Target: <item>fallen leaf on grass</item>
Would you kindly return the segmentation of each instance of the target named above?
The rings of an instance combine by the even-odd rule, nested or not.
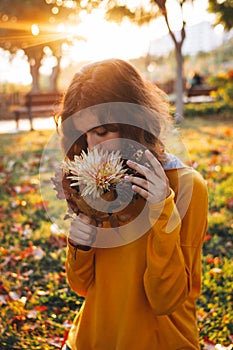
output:
[[[233,198],[229,198],[227,201],[227,203],[226,203],[228,208],[233,208]]]
[[[53,337],[55,338],[51,338],[47,340],[48,344],[52,345],[58,348],[61,348],[63,340],[63,338],[57,337]]]
[[[49,291],[39,290],[36,292],[37,295],[42,296],[48,295],[51,293]]]
[[[45,254],[42,248],[38,247],[35,247],[33,252],[33,256],[35,259],[36,260],[41,260],[44,256]]]
[[[12,187],[14,191],[18,194],[24,194],[31,193],[35,192],[35,188],[30,185],[29,183],[24,183],[26,184],[18,185]]]
[[[205,345],[205,346],[204,350],[232,350],[233,348],[233,346],[232,345],[226,346],[227,347],[220,345],[222,344],[215,344],[210,342],[206,342]]]
[[[0,305],[5,304],[7,304],[7,302],[9,299],[8,295],[3,294],[5,295],[0,295]]]
[[[35,319],[37,316],[38,312],[37,311],[33,309],[34,310],[29,310],[27,313],[27,318],[31,319]]]
[[[58,236],[52,235],[50,236],[48,241],[51,246],[52,247],[62,249],[60,248],[66,247],[67,243],[67,238],[63,235]]]
[[[34,246],[31,241],[29,247],[25,249],[25,250],[21,252],[21,258],[24,259],[30,256],[32,256],[37,260],[41,260],[44,256],[45,254],[42,248]]]
[[[210,275],[214,276],[216,274],[222,274],[222,269],[215,267],[216,268],[212,268],[209,273],[210,273]]]
[[[3,267],[9,264],[9,263],[12,259],[12,255],[9,255],[9,257],[8,255],[0,265],[2,267]]]
[[[20,295],[16,292],[14,291],[10,291],[9,293],[9,297],[14,301],[16,301],[20,299]]]

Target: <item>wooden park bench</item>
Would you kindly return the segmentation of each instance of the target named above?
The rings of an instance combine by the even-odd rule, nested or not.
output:
[[[211,92],[216,90],[216,88],[214,87],[209,86],[209,85],[204,84],[202,85],[198,85],[194,86],[191,88],[187,89],[187,97],[200,96],[210,96]]]
[[[62,96],[62,94],[57,92],[52,93],[29,93],[25,95],[24,99],[24,103],[20,105],[15,107],[12,111],[16,122],[17,130],[19,126],[19,120],[21,116],[25,115],[28,117],[30,124],[30,130],[33,130],[33,117],[40,115],[52,116],[58,110],[59,106]]]

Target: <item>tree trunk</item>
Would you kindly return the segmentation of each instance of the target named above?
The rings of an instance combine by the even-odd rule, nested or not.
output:
[[[178,120],[183,118],[183,110],[184,112],[183,103],[183,65],[182,46],[186,36],[185,29],[186,23],[183,18],[182,21],[182,27],[180,31],[180,40],[178,40],[175,34],[172,30],[169,23],[167,10],[166,5],[166,0],[154,0],[155,2],[159,7],[167,25],[169,32],[170,35],[173,41],[175,46],[176,64],[176,79],[175,86],[176,104],[175,102],[176,108],[176,118],[177,122]],[[185,2],[185,0],[183,0],[179,2],[180,8],[181,13],[183,13],[183,6]]]
[[[183,81],[183,61],[182,50],[182,46],[179,42],[175,47],[176,61],[177,64],[176,69],[176,78],[175,87],[176,101],[175,106],[176,104],[176,119],[181,119],[183,116],[184,111],[183,102],[183,94],[184,90]]]
[[[61,57],[57,57],[57,65],[53,67],[52,72],[51,76],[50,74],[49,85],[49,89],[51,92],[55,92],[58,91],[58,86],[57,86],[59,74],[60,72],[60,65]]]
[[[30,64],[30,71],[32,78],[32,87],[31,92],[36,93],[38,93],[40,91],[39,78],[39,74],[40,62],[38,65],[38,62],[34,64]]]
[[[35,47],[30,47],[24,50],[28,58],[30,65],[30,71],[32,78],[32,87],[31,92],[36,93],[40,92],[39,73],[39,69],[41,64],[41,60],[43,56],[43,47],[41,46],[33,46]]]

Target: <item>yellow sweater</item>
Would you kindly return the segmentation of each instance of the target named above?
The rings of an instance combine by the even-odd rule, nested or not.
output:
[[[160,203],[150,207],[150,219],[153,225],[149,231],[130,243],[114,248],[92,248],[88,251],[78,250],[75,257],[73,247],[68,244],[66,266],[68,283],[73,290],[86,299],[76,317],[72,328],[69,334],[68,343],[72,350],[183,350],[199,349],[198,331],[196,321],[195,300],[199,296],[201,285],[201,249],[207,225],[208,202],[206,184],[202,177],[194,169],[186,168],[166,170],[166,174],[170,182],[171,194],[164,203]],[[161,212],[157,220],[153,220],[159,209]],[[168,228],[167,223],[172,215]]]

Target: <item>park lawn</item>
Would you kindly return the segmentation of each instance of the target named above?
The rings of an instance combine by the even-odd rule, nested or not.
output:
[[[40,188],[39,168],[42,154],[53,131],[34,131],[0,135],[0,179],[1,183],[0,198],[0,267],[1,271],[0,292],[0,338],[1,350],[22,349],[58,349],[66,336],[72,321],[83,300],[70,290],[66,282],[65,271],[65,252],[66,238],[50,220],[48,214],[49,200],[42,198]],[[188,155],[187,162],[202,173],[207,182],[209,190],[209,225],[203,250],[203,284],[202,293],[197,303],[198,320],[200,331],[200,342],[202,349],[207,344],[220,344],[226,347],[232,343],[233,328],[232,299],[232,282],[233,268],[232,264],[233,198],[232,190],[233,186],[233,151],[232,147],[233,129],[233,121],[209,121],[200,119],[186,120],[179,125],[180,137]],[[48,161],[53,169],[56,163],[52,157]]]

